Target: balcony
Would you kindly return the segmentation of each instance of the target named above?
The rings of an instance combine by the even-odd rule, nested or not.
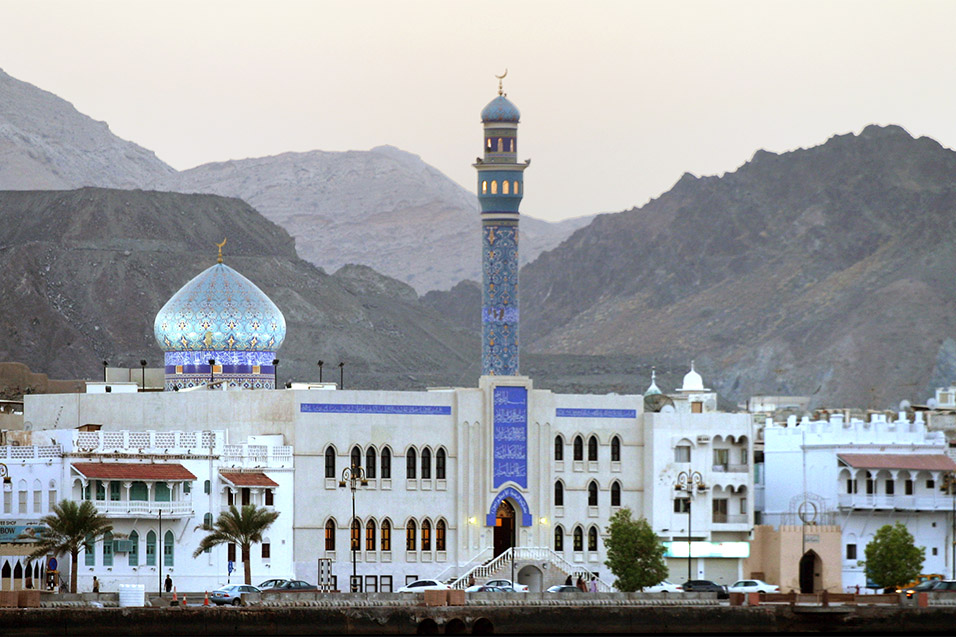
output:
[[[161,511],[164,518],[178,518],[189,517],[194,514],[193,503],[189,500],[166,502],[118,500],[104,501],[93,501],[98,511],[110,518],[135,518],[158,517]]]
[[[890,510],[933,511],[952,511],[954,504],[953,497],[942,495],[902,495],[840,494],[838,498],[839,509]]]
[[[736,514],[714,513],[712,515],[712,523],[715,524],[742,525],[748,524],[748,514]]]

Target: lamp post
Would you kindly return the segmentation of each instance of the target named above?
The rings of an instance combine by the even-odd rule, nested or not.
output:
[[[214,367],[216,363],[215,359],[211,358],[207,361],[210,367],[210,386],[214,381]]]
[[[688,582],[692,579],[691,567],[692,547],[692,502],[695,492],[701,492],[706,489],[701,472],[695,471],[682,471],[678,474],[675,486],[675,491],[682,491],[687,493],[688,519],[688,531],[687,535],[688,553]]]
[[[277,358],[272,360],[274,375],[274,389],[278,389],[277,378],[277,372],[278,366],[280,361]]]
[[[147,362],[145,359],[141,359],[140,362],[142,373],[142,391],[146,392],[145,391],[145,369]]]
[[[323,360],[318,360],[317,364],[319,371],[319,383],[323,382],[322,381],[322,373],[324,362]]]
[[[104,383],[107,382],[107,375],[108,361],[104,360],[103,362],[102,360],[103,370],[103,379]]]
[[[339,389],[344,389],[344,362],[340,362],[338,365],[340,370],[340,385]]]
[[[350,546],[352,554],[352,562],[353,570],[350,588],[351,592],[357,592],[357,579],[356,554],[360,539],[360,529],[356,530],[355,494],[358,486],[367,486],[368,482],[363,468],[357,465],[353,465],[344,469],[342,474],[342,478],[339,482],[339,488],[349,487],[351,491],[352,507],[352,521],[350,525]],[[351,537],[354,532],[357,537]]]
[[[159,597],[162,598],[163,594],[163,562],[164,554],[163,547],[162,524],[162,510],[161,506],[158,510],[159,530],[159,534],[157,540],[156,558],[158,563],[159,581]]]

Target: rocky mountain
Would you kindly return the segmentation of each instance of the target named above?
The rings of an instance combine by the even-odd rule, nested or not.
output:
[[[285,314],[289,334],[279,353],[279,381],[316,379],[316,361],[323,358],[331,367],[345,361],[345,387],[419,388],[465,378],[474,383],[477,376],[478,339],[464,337],[435,312],[422,305],[411,287],[362,267],[349,267],[332,276],[296,256],[293,238],[243,201],[216,196],[87,188],[71,191],[0,191],[0,294],[5,301],[0,308],[0,360],[28,362],[30,368],[56,378],[99,378],[103,359],[115,366],[136,366],[142,357],[153,367],[162,365],[162,354],[153,337],[154,315],[171,295],[195,275],[216,262],[216,243],[226,236],[225,260],[267,293]]]
[[[285,153],[277,156],[207,164],[179,173],[166,175],[150,184],[152,188],[177,192],[209,193],[241,198],[295,237],[299,256],[331,272],[348,263],[360,263],[412,285],[420,294],[433,289],[447,289],[463,279],[480,279],[480,224],[477,197],[413,154],[388,146],[380,146],[369,151]],[[522,263],[528,262],[543,251],[554,248],[572,232],[590,221],[588,216],[553,224],[528,217],[522,220]]]
[[[522,337],[526,350],[553,354],[630,355],[645,363],[695,359],[704,379],[733,401],[760,393],[812,395],[815,405],[888,408],[905,399],[922,403],[936,386],[956,380],[956,245],[956,153],[925,137],[915,139],[899,126],[868,126],[859,134],[837,135],[822,145],[778,155],[761,151],[732,174],[700,178],[686,174],[670,191],[640,208],[601,216],[521,271]],[[428,302],[448,316],[454,316],[435,295]]]
[[[116,188],[136,188],[175,171],[149,151],[112,134],[106,122],[98,122],[80,113],[68,102],[48,92],[14,78],[0,70],[0,190],[71,189],[92,185]]]

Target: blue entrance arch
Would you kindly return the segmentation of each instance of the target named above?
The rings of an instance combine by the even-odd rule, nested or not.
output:
[[[486,526],[495,526],[496,522],[498,506],[506,499],[511,499],[517,504],[521,511],[521,526],[531,526],[534,518],[530,512],[530,508],[527,502],[520,492],[513,487],[507,487],[498,493],[492,502],[486,517]]]

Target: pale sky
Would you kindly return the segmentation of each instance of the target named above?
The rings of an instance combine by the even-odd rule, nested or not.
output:
[[[956,149],[956,36],[956,2],[950,1],[602,1],[466,1],[440,0],[266,1],[0,0],[0,69],[70,101],[80,112],[108,123],[115,134],[151,150],[178,170],[209,162],[311,150],[364,150],[387,143],[416,154],[473,192],[475,157],[481,153],[480,109],[497,94],[495,75],[509,69],[504,90],[522,112],[518,158],[531,158],[522,213],[549,220],[628,209],[668,190],[682,174],[719,175],[736,169],[761,148],[776,152],[818,145],[834,134],[857,133],[869,123],[901,125],[915,136],[925,135]]]

